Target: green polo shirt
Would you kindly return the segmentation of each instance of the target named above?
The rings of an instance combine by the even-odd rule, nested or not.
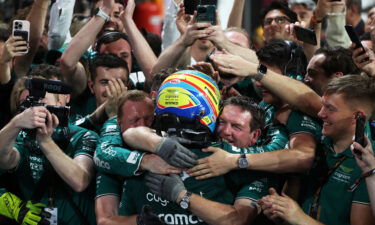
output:
[[[357,189],[350,193],[348,189],[362,173],[360,168],[358,167],[354,157],[348,147],[343,153],[335,153],[333,150],[333,146],[328,138],[324,137],[322,143],[319,153],[326,153],[317,157],[317,161],[307,177],[304,177],[302,183],[303,185],[301,189],[303,192],[300,199],[304,212],[309,213],[311,204],[314,198],[315,192],[320,185],[320,180],[325,177],[329,168],[333,168],[336,162],[344,155],[348,157],[343,162],[331,175],[323,186],[319,203],[321,209],[320,214],[317,219],[325,224],[334,225],[350,225],[350,215],[352,203],[369,204],[369,198],[365,181],[361,182]]]
[[[25,132],[21,131],[16,140],[15,147],[20,152],[20,160],[18,165],[14,170],[10,171],[16,179],[17,184],[20,188],[21,194],[19,197],[25,201],[31,198],[45,170],[45,163],[47,160],[35,140],[31,140]],[[47,188],[40,201],[49,206],[49,197],[53,197],[53,207],[58,208],[58,221],[59,225],[81,224],[81,221],[70,204],[66,199],[68,192],[72,197],[73,201],[81,211],[91,224],[96,224],[94,205],[94,201],[95,188],[93,181],[86,190],[80,193],[75,192],[69,185],[62,181],[61,183],[53,184],[57,187],[50,193]],[[68,137],[66,144],[66,149],[62,149],[71,159],[79,155],[85,155],[91,158],[94,153],[98,137],[95,133],[85,129],[70,124],[68,129],[56,129],[52,137],[56,144],[60,142]],[[71,135],[66,136],[67,132]]]
[[[137,175],[138,170],[142,159],[145,153],[134,150],[130,150],[124,147],[126,145],[123,141],[120,129],[117,122],[117,117],[113,117],[106,122],[103,126],[100,133],[100,138],[95,153],[94,160],[97,170],[104,173],[114,174],[126,177]]]

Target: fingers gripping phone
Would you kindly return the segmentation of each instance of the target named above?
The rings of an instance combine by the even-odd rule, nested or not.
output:
[[[353,43],[355,43],[356,47],[354,48],[362,48],[363,50],[361,54],[364,54],[366,52],[359,38],[352,25],[345,25],[345,27],[346,31],[350,38]],[[365,57],[365,61],[369,60],[368,56],[366,59]]]
[[[25,42],[26,41],[28,44],[29,40],[30,26],[30,22],[26,20],[14,20],[13,23],[12,35],[15,36],[21,36]],[[19,52],[26,53],[28,52],[28,49],[25,50],[25,51],[21,51]]]
[[[208,22],[212,24],[212,25],[216,25],[216,15],[215,10],[216,12],[216,6],[214,5],[198,5],[197,8],[197,14],[196,21],[199,22]]]
[[[305,28],[298,26],[294,26],[294,31],[296,35],[296,38],[300,41],[305,42],[312,45],[317,45],[317,41],[316,34],[314,30]]]
[[[364,134],[365,128],[366,118],[364,115],[360,114],[361,115],[357,115],[356,120],[355,137],[355,142],[359,143],[360,145],[364,147],[366,146]],[[355,149],[354,148],[354,153],[360,155],[362,154],[359,150]]]

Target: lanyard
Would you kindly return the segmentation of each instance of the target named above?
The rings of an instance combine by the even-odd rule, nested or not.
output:
[[[350,186],[348,190],[349,192],[353,192],[358,187],[362,180],[374,174],[375,172],[375,168],[371,170],[362,174],[360,177],[361,178],[356,179],[354,183]]]
[[[312,218],[317,219],[318,217],[319,210],[319,206],[318,204],[321,196],[321,192],[324,185],[328,180],[328,179],[333,172],[342,164],[347,157],[348,156],[344,155],[340,157],[340,158],[335,164],[332,168],[329,169],[326,175],[323,179],[319,187],[315,193],[314,198],[314,200],[310,208],[310,214],[309,214]]]

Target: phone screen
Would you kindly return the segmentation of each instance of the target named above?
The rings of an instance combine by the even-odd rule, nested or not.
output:
[[[299,41],[305,42],[312,45],[317,45],[317,41],[315,31],[310,29],[305,28],[298,26],[294,26],[294,29],[296,36]]]
[[[363,115],[358,115],[356,119],[355,139],[355,141],[364,147],[366,146],[364,134],[365,128],[366,117]],[[354,153],[359,155],[362,153],[354,148]]]

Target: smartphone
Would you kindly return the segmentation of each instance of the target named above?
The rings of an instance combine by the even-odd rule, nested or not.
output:
[[[197,14],[196,21],[199,22],[209,22],[213,25],[216,25],[216,15],[215,10],[216,12],[216,6],[214,5],[198,5],[197,8]]]
[[[358,48],[362,48],[363,50],[361,54],[364,54],[366,52],[359,38],[352,25],[345,25],[345,27],[346,31],[350,38],[353,43],[355,43],[357,49]],[[369,57],[368,57],[364,59],[364,61],[368,61],[369,59]]]
[[[311,29],[305,28],[298,26],[294,26],[294,31],[298,40],[312,45],[317,45],[317,40],[315,31]]]
[[[355,142],[359,143],[360,145],[364,147],[366,146],[364,134],[365,129],[366,117],[363,115],[358,115],[356,118],[355,138]],[[359,150],[355,149],[354,148],[354,153],[360,155],[361,155],[361,152]]]
[[[26,20],[14,20],[13,22],[13,26],[12,35],[15,36],[21,36],[28,44],[29,40],[30,26],[30,22]],[[29,51],[27,50],[23,51],[22,52],[22,53],[26,53]]]
[[[200,2],[199,0],[184,0],[185,15],[186,14],[188,14],[193,15],[195,10],[197,10],[197,7]]]

